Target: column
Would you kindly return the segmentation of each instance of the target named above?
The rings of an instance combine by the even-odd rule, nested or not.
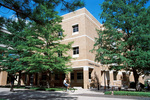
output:
[[[0,74],[0,85],[4,86],[5,85],[7,84],[7,76],[9,74],[5,71],[1,71]]]
[[[113,71],[109,71],[110,77],[110,86],[113,86],[114,85],[113,80],[114,82],[113,75]]]
[[[69,85],[71,82],[71,73],[69,72],[66,76],[68,80]]]
[[[84,89],[88,89],[89,85],[89,67],[88,66],[84,66],[83,69],[83,87]]]
[[[22,74],[21,79],[21,85],[25,85],[25,74]]]

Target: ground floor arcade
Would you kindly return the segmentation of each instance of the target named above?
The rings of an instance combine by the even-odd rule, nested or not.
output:
[[[95,88],[98,86],[121,86],[128,87],[130,83],[134,81],[133,74],[132,72],[121,71],[117,71],[119,72],[112,70],[112,71],[101,69],[100,71],[99,68],[87,66],[80,66],[82,67],[77,67],[73,68],[73,71],[67,74],[61,73],[38,73],[30,74],[22,73],[21,81],[21,85],[31,86],[29,85],[36,86],[47,86],[48,83],[51,86],[49,87],[54,87],[63,86],[63,81],[66,76],[68,79],[68,83],[75,87],[81,87],[85,89],[91,88]],[[0,85],[8,85],[10,84],[9,77],[7,73],[8,72],[1,71],[0,74]],[[144,77],[140,76],[139,81],[144,84]],[[19,77],[20,76],[16,75],[16,78],[19,79]],[[15,81],[15,84],[17,84],[17,81]]]

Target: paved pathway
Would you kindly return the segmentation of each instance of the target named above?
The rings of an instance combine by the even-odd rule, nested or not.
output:
[[[110,99],[115,100],[150,100],[150,98],[146,97],[126,96],[120,96],[104,95],[105,94],[101,91],[93,90],[88,90],[84,89],[76,90],[75,93],[67,92],[57,91],[59,92],[51,91],[37,91],[25,89],[15,89],[15,92],[10,92],[9,90],[11,89],[7,88],[0,88],[0,100],[2,99],[11,100],[112,100]]]

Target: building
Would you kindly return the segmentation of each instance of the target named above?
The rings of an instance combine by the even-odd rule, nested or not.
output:
[[[62,16],[64,18],[62,22],[62,27],[65,31],[64,34],[67,35],[63,41],[61,42],[64,43],[74,41],[73,46],[72,44],[73,51],[68,53],[73,56],[72,57],[77,59],[73,60],[72,59],[72,64],[73,72],[70,73],[71,84],[74,86],[79,86],[85,88],[85,89],[90,87],[90,84],[91,78],[97,77],[94,84],[100,83],[101,79],[100,77],[101,73],[101,67],[100,63],[98,63],[94,62],[95,56],[94,54],[89,51],[93,49],[94,41],[95,37],[97,37],[97,34],[96,29],[100,29],[100,28],[102,25],[84,8],[83,8],[73,12],[72,12]]]
[[[89,52],[93,49],[94,42],[95,37],[98,37],[96,29],[103,29],[103,25],[98,22],[90,13],[85,7],[74,12],[69,13],[62,16],[63,18],[61,25],[64,30],[63,35],[67,35],[62,42],[64,44],[69,42],[74,41],[73,45],[72,46],[72,51],[68,52],[75,59],[71,61],[72,65],[73,71],[68,74],[67,77],[68,77],[70,81],[72,86],[78,87],[82,87],[85,89],[87,89],[91,87],[97,87],[98,85],[105,86],[128,86],[130,81],[134,81],[132,72],[120,71],[118,72],[113,70],[109,71],[107,66],[103,66],[103,65],[94,61],[95,57],[94,53]],[[46,75],[43,73],[35,73],[37,74],[26,75],[24,74],[22,78],[22,84],[31,85],[46,85]],[[51,73],[49,77],[50,77],[51,82],[50,86],[62,86],[63,80],[65,78],[65,74],[64,73],[56,74],[55,75]],[[7,77],[7,73],[5,72],[0,72],[0,85],[5,85],[10,82],[7,82],[7,79],[2,79]],[[143,84],[143,80],[141,76],[140,80]]]

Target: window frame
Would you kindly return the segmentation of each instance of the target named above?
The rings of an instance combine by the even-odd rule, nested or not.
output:
[[[74,73],[71,73],[71,80],[74,80]]]
[[[80,34],[79,33],[79,24],[76,24],[72,25],[72,35]]]
[[[79,46],[76,46],[72,47],[73,51],[73,57],[79,57]]]
[[[63,36],[63,32],[58,32],[58,36],[60,37]]]
[[[93,73],[89,71],[89,79],[91,79],[91,73]]]
[[[83,80],[83,72],[77,72],[77,80]],[[81,75],[81,76],[80,77],[80,75]]]

